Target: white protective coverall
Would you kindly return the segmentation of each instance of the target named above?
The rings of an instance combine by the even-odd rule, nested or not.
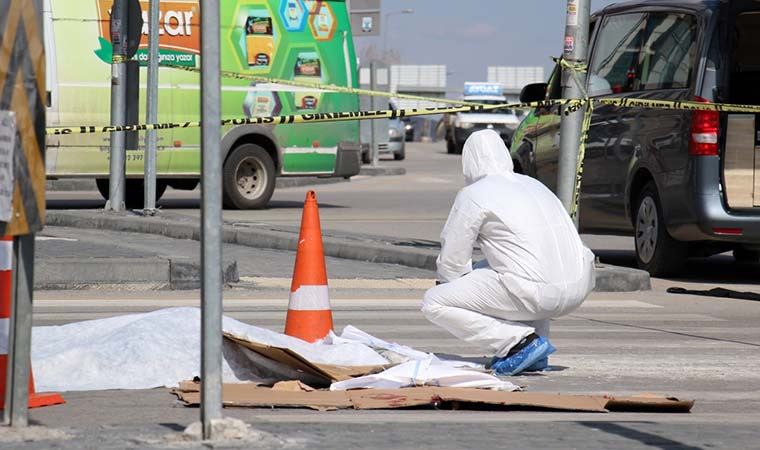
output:
[[[578,308],[595,286],[594,255],[583,244],[569,216],[556,196],[536,179],[514,173],[511,157],[499,134],[490,129],[473,133],[464,145],[462,161],[466,186],[458,194],[441,235],[442,248],[437,261],[437,273],[441,284],[427,291],[424,297],[422,311],[429,320],[467,342],[473,343],[499,357],[505,356],[512,347],[533,332],[547,336],[550,318],[567,314]],[[488,264],[479,264],[472,270],[472,250],[478,243]]]

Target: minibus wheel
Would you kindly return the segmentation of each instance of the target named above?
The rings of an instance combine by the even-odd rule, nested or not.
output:
[[[276,168],[272,159],[265,149],[258,145],[250,143],[246,143],[235,148],[228,157],[223,166],[223,200],[226,207],[236,209],[261,209],[267,207],[275,189]]]

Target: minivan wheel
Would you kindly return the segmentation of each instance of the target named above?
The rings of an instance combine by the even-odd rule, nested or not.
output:
[[[238,209],[259,209],[267,207],[274,191],[275,185],[276,169],[272,159],[265,149],[255,144],[243,144],[234,149],[228,157],[223,166],[223,202],[226,207]]]
[[[667,231],[663,218],[662,210],[655,184],[650,181],[644,187],[639,195],[634,220],[634,233],[637,262],[639,267],[647,271],[653,276],[667,276],[677,273],[682,266],[687,256],[687,245],[672,238]]]

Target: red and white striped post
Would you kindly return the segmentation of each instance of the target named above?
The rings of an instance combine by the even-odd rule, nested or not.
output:
[[[0,237],[0,410],[5,408],[6,392],[6,379],[8,371],[8,355],[10,335],[9,336],[12,299],[13,238],[9,236]],[[30,366],[28,396],[28,408],[35,408],[65,403],[63,397],[59,394],[54,393],[48,394],[36,394]]]

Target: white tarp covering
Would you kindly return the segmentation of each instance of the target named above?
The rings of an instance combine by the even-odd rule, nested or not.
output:
[[[32,343],[32,362],[37,391],[61,391],[123,389],[144,389],[165,386],[175,386],[181,381],[200,375],[200,310],[196,308],[170,308],[143,314],[133,314],[56,326],[34,327]],[[264,344],[290,348],[313,362],[344,365],[367,365],[388,364],[387,360],[365,345],[352,343],[334,345],[314,344],[225,317],[223,321],[224,331]],[[256,365],[245,356],[240,347],[225,340],[224,346],[223,377],[225,382],[254,381],[265,381]]]
[[[32,343],[32,363],[37,391],[62,391],[124,389],[145,389],[166,386],[175,386],[181,381],[200,375],[200,310],[196,308],[170,308],[143,314],[133,314],[56,326],[34,327]],[[510,390],[517,387],[481,371],[482,365],[459,361],[441,361],[434,355],[382,340],[349,326],[340,337],[333,335],[321,342],[310,343],[279,333],[223,317],[223,331],[245,339],[268,345],[291,349],[313,363],[353,366],[385,365],[390,362],[382,355],[391,355],[394,362],[409,361],[372,377],[381,377],[371,383],[390,383],[395,387],[418,384],[479,387]],[[276,362],[257,355],[228,340],[224,340],[223,355],[223,378],[225,382],[272,382],[288,375]],[[349,381],[366,382],[363,378]]]

